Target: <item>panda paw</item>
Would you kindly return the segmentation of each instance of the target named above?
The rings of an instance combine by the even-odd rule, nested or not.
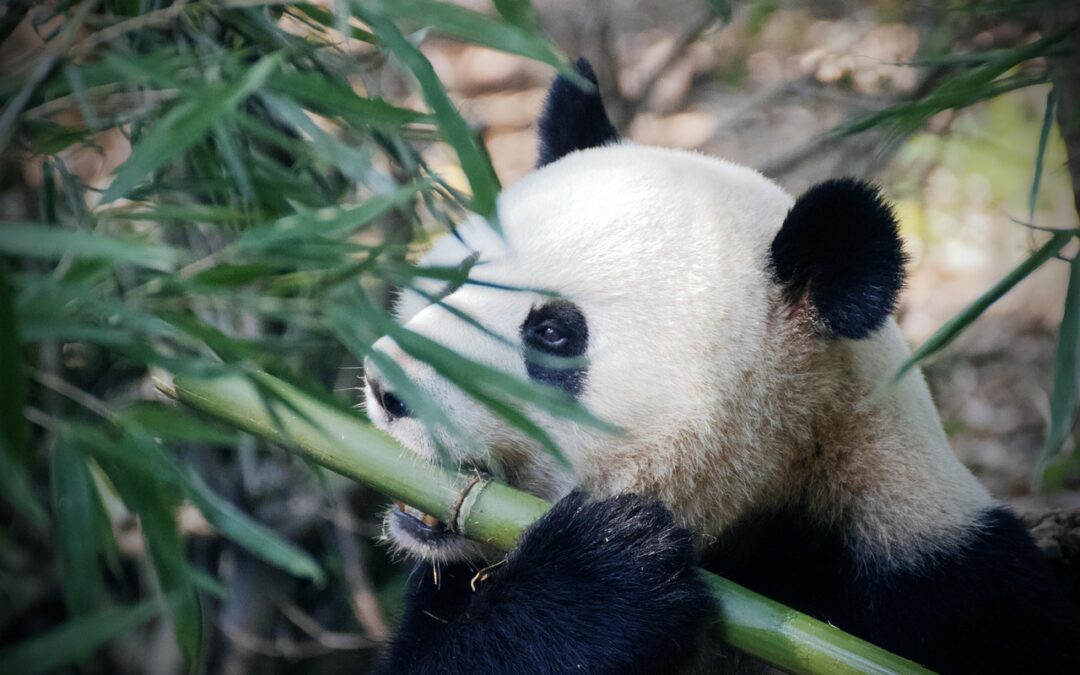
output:
[[[696,556],[689,532],[675,525],[671,512],[658,502],[631,495],[591,501],[586,494],[577,491],[564,498],[526,532],[508,560],[501,580],[503,589],[514,585],[519,593],[528,588],[533,598],[544,597],[543,604],[559,607],[559,622],[571,636],[591,636],[589,649],[603,652],[624,665],[609,672],[637,672],[638,666],[670,666],[692,651],[712,611],[712,599],[698,572]]]
[[[630,575],[646,586],[653,586],[668,579],[678,578],[696,568],[696,557],[689,532],[675,525],[671,512],[661,503],[630,494],[594,501],[584,492],[576,491],[560,500],[551,510],[525,533],[516,552],[519,557],[529,557],[533,563],[557,568],[568,567],[579,573],[589,571],[600,577],[625,574]]]

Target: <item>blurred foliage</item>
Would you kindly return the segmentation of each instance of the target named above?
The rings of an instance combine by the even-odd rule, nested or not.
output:
[[[269,371],[331,402],[327,386],[357,388],[357,370],[374,340],[394,327],[386,311],[389,285],[409,286],[416,273],[460,284],[468,270],[413,269],[408,262],[409,243],[429,228],[451,225],[468,210],[493,218],[499,185],[481,142],[457,111],[417,44],[427,30],[567,68],[567,60],[536,33],[529,3],[497,2],[498,17],[426,0],[315,5],[238,2],[62,2],[49,9],[11,2],[2,18],[5,37],[26,20],[42,41],[0,81],[0,143],[8,160],[4,175],[28,171],[39,186],[36,218],[0,224],[0,253],[12,261],[0,270],[0,344],[3,495],[15,519],[5,517],[3,537],[36,541],[49,551],[68,621],[35,638],[42,626],[16,623],[44,602],[5,571],[0,626],[6,643],[23,636],[30,640],[0,652],[0,671],[43,671],[85,660],[104,642],[139,625],[165,606],[184,660],[195,671],[206,662],[211,564],[193,568],[192,536],[182,528],[183,507],[194,507],[217,534],[261,561],[318,589],[343,567],[265,528],[230,500],[259,501],[239,464],[286,462],[254,453],[256,444],[177,409],[150,402],[154,373],[224,374]],[[495,373],[395,327],[400,343],[554,450],[554,443],[521,412],[525,399],[560,416],[596,423],[567,396]],[[417,140],[446,142],[458,155],[471,194],[460,193],[427,167],[416,149]],[[84,153],[117,149],[124,158],[105,185],[88,184],[71,166]],[[377,95],[389,75],[412,81],[431,113],[395,106]],[[133,515],[153,573],[140,576],[117,541],[117,530]],[[401,396],[434,423],[453,427],[424,393],[402,381]],[[332,504],[343,490],[315,471],[290,468],[291,481],[303,477]],[[219,456],[223,448],[240,448],[240,463]],[[166,603],[135,602],[158,592]]]
[[[1066,160],[1059,152],[1048,158],[1049,140],[1058,119],[1059,94],[1050,64],[1062,55],[1071,56],[1069,42],[1080,29],[1075,21],[1031,42],[975,53],[922,53],[915,62],[931,69],[933,85],[913,98],[855,118],[837,126],[832,133],[841,136],[874,130],[882,133],[887,147],[910,137],[941,113],[955,114],[978,103],[990,101],[984,126],[998,131],[991,142],[956,142],[952,134],[942,138],[928,134],[906,148],[909,154],[924,152],[936,144],[940,163],[979,165],[981,174],[989,177],[992,193],[1005,201],[1019,189],[996,155],[1033,147],[1035,159],[1030,181],[1024,188],[1027,221],[1018,221],[1043,240],[1024,261],[947,322],[914,351],[893,377],[897,381],[917,364],[944,349],[1005,294],[1044,265],[1055,259],[1070,262],[1070,282],[1060,322],[1054,384],[1050,402],[1050,427],[1030,481],[1041,489],[1060,489],[1066,474],[1080,464],[1080,452],[1062,453],[1080,415],[1080,367],[1080,308],[1076,288],[1080,253],[1073,253],[1071,261],[1062,254],[1080,240],[1080,223],[1042,226],[1033,222],[1039,201],[1045,165],[1061,166]],[[1038,134],[1033,138],[1026,137],[1026,125],[994,118],[1015,114],[1016,108],[1005,103],[1004,96],[1019,89],[1050,84]],[[1020,6],[995,5],[992,11],[1019,10]]]
[[[220,664],[229,612],[281,585],[317,618],[292,605],[281,657],[304,664],[296,643],[351,644],[340,631],[355,630],[343,557],[350,538],[368,542],[379,533],[349,531],[319,515],[374,498],[318,470],[269,452],[255,440],[153,400],[156,374],[247,374],[264,370],[340,408],[328,389],[355,389],[363,358],[373,358],[408,405],[430,424],[455,434],[453,421],[370,347],[384,333],[557,455],[557,446],[522,412],[525,401],[567,419],[602,424],[558,391],[505,376],[396,326],[386,310],[392,289],[422,276],[460,285],[468,269],[416,269],[411,246],[476,211],[497,228],[493,203],[500,186],[478,135],[460,115],[419,46],[428,32],[534,59],[566,73],[568,61],[538,33],[535,13],[527,0],[496,0],[487,15],[433,0],[354,0],[321,5],[301,3],[103,0],[44,4],[18,0],[4,4],[0,38],[8,40],[29,22],[39,40],[0,77],[0,135],[4,191],[25,182],[34,201],[30,215],[0,224],[0,646],[0,672],[47,672],[66,667],[111,672],[119,667],[100,647],[133,634],[143,643],[163,629],[170,630],[189,671]],[[987,54],[926,54],[927,63],[948,71],[937,87],[842,128],[913,133],[933,114],[1048,80],[1040,60],[1060,43],[1054,36]],[[1079,275],[1075,260],[1064,319],[1046,465],[1051,466],[1075,419]],[[403,580],[377,549],[366,550],[379,604],[389,616],[400,599]],[[418,147],[442,142],[457,155],[469,191],[430,169]],[[123,158],[108,181],[90,183],[76,165],[88,155]],[[944,346],[997,296],[988,295],[930,341]],[[780,3],[759,3],[751,25],[759,27]],[[1045,246],[1003,289],[1047,259]],[[1076,234],[1049,233],[1055,254]],[[277,596],[263,611],[287,612]],[[302,496],[314,494],[318,504],[306,511]],[[729,3],[711,1],[712,10],[727,14]]]

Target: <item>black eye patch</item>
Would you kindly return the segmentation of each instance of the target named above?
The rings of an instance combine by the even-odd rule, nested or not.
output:
[[[567,301],[553,301],[532,309],[520,328],[522,341],[525,348],[525,362],[529,378],[561,389],[574,396],[580,393],[588,370],[583,358],[588,345],[588,330],[585,317],[577,306]]]

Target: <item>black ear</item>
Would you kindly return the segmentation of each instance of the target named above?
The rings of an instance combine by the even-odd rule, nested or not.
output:
[[[583,91],[569,79],[561,75],[556,78],[549,90],[539,122],[539,154],[537,166],[541,167],[574,151],[614,143],[619,140],[618,134],[608,118],[597,87],[597,78],[590,64],[583,57],[574,63],[574,71],[593,83],[594,88],[591,93]]]
[[[799,197],[771,245],[771,265],[777,280],[784,285],[787,297],[793,303],[809,304],[816,317],[832,335],[854,339],[863,338],[882,326],[893,310],[904,279],[905,256],[894,213],[875,187],[854,179],[837,179],[818,184]]]

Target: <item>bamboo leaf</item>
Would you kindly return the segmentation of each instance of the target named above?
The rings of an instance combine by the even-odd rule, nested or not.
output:
[[[419,192],[431,185],[427,180],[418,180],[400,187],[390,194],[373,197],[357,207],[331,207],[315,212],[305,212],[283,218],[272,223],[249,229],[234,244],[239,249],[255,249],[273,246],[293,244],[314,238],[351,233],[394,208],[400,207]]]
[[[363,97],[340,83],[314,73],[304,72],[278,72],[268,79],[267,85],[268,89],[291,98],[315,111],[328,116],[339,116],[356,125],[393,128],[408,124],[433,122],[431,116],[420,112],[395,106],[381,99]]]
[[[190,288],[205,287],[217,289],[230,289],[241,286],[246,286],[273,276],[280,270],[276,266],[256,263],[248,264],[220,264],[192,275],[189,280]]]
[[[882,111],[859,117],[836,127],[831,133],[838,135],[849,135],[879,126],[885,126],[893,135],[903,135],[918,129],[927,119],[944,110],[965,107],[977,102],[991,98],[1011,90],[1045,82],[1045,75],[1031,77],[1023,75],[997,80],[1002,76],[1028,60],[1043,56],[1066,37],[1075,26],[1058,31],[1033,42],[1008,50],[978,66],[969,69],[946,80],[934,90],[918,100],[894,106]]]
[[[72,424],[67,427],[67,433],[85,444],[92,451],[127,506],[137,514],[158,581],[165,595],[173,600],[169,604],[173,621],[174,635],[186,662],[190,664],[200,664],[203,644],[201,608],[184,555],[184,543],[173,512],[179,504],[179,492],[170,482],[168,472],[126,437],[108,435],[93,427]]]
[[[127,160],[119,167],[113,180],[103,195],[101,203],[106,204],[125,196],[154,172],[190,148],[204,137],[216,123],[220,123],[236,110],[239,104],[263,85],[282,60],[281,54],[272,54],[262,58],[247,71],[242,79],[230,86],[209,91],[179,103],[154,125],[148,134],[138,140]]]
[[[1073,236],[1072,231],[1059,231],[1052,234],[1050,239],[975,301],[952,318],[921,345],[911,355],[900,367],[893,377],[894,382],[898,381],[919,362],[938,352],[953,341],[963,330],[980,316],[995,302],[1049,259],[1057,255]]]
[[[252,218],[258,215],[227,206],[195,205],[188,206],[156,205],[152,208],[128,209],[112,209],[99,211],[99,217],[105,219],[146,221],[158,223],[165,223],[174,221],[246,224]]]
[[[211,125],[213,135],[218,153],[228,169],[228,175],[238,190],[244,204],[252,201],[253,193],[252,179],[248,170],[246,160],[250,157],[241,157],[242,151],[234,137],[233,131],[227,124],[216,122]]]
[[[1044,73],[1035,76],[1019,75],[989,82],[972,84],[966,83],[944,85],[934,93],[914,102],[899,104],[882,111],[858,117],[835,127],[828,133],[839,136],[858,133],[877,127],[883,127],[893,138],[901,138],[917,130],[934,115],[945,110],[962,108],[997,97],[1014,90],[1044,84],[1049,80]]]
[[[167,271],[173,269],[182,259],[181,252],[168,246],[112,237],[86,230],[70,229],[45,224],[0,222],[0,253],[16,256],[54,260],[70,255],[75,257],[107,259],[115,265],[130,264],[156,270]]]
[[[1034,216],[1042,178],[1045,154],[1050,134],[1054,124],[1055,113],[1057,105],[1057,88],[1053,87],[1048,93],[1035,162],[1034,172],[1029,196],[1028,223],[1034,224]]]
[[[330,12],[320,7],[307,3],[296,3],[292,8],[308,16],[308,17],[324,27],[333,28],[337,28],[337,22],[334,15]],[[369,32],[358,28],[354,26],[349,26],[349,35],[354,39],[373,44],[375,43],[375,36]]]
[[[496,199],[500,185],[486,151],[451,101],[429,61],[401,32],[381,6],[365,3],[357,8],[361,16],[374,30],[381,44],[392,53],[413,73],[420,85],[424,99],[434,112],[445,139],[455,150],[472,191],[471,209],[495,225]]]
[[[1070,267],[1070,273],[1063,315],[1059,330],[1059,336],[1055,364],[1053,389],[1050,401],[1050,423],[1047,435],[1037,463],[1037,471],[1044,471],[1056,458],[1076,423],[1080,400],[1078,385],[1080,381],[1080,253],[1074,255]]]
[[[380,6],[395,19],[412,21],[430,28],[436,32],[461,40],[505,52],[515,54],[551,65],[562,71],[570,71],[569,61],[536,32],[515,23],[508,23],[458,5],[428,0],[380,0]],[[502,0],[500,10],[520,19],[527,18],[528,3],[518,1]],[[385,38],[380,31],[375,30],[379,39]]]
[[[143,416],[119,415],[116,421],[126,425],[129,436],[110,445],[101,441],[99,435],[94,436],[96,440],[93,449],[96,455],[115,469],[122,469],[126,479],[134,477],[143,484],[166,484],[170,490],[159,490],[165,493],[172,492],[186,496],[221,534],[268,563],[298,577],[309,579],[321,586],[326,580],[321,569],[311,556],[294,545],[282,539],[212,491],[198,475],[165,453],[159,445],[143,435],[148,431],[141,426],[141,421],[154,420],[154,416],[147,417],[144,410]],[[146,499],[137,496],[136,501]]]
[[[66,606],[72,616],[88,615],[100,609],[105,596],[102,580],[101,554],[107,546],[98,539],[105,530],[100,524],[101,506],[97,490],[83,454],[68,442],[72,439],[60,437],[53,446],[50,459],[50,482],[56,526],[54,540],[57,544],[58,571]]]
[[[233,505],[212,491],[194,471],[189,468],[181,474],[186,493],[207,519],[224,536],[271,565],[299,578],[308,579],[318,586],[323,586],[326,580],[325,575],[316,561],[305,551],[281,538],[271,530],[253,520]]]
[[[349,178],[359,184],[370,182],[371,167],[368,155],[361,151],[347,145],[339,139],[320,128],[298,104],[287,98],[271,94],[262,94],[261,98],[274,114],[309,138],[309,149],[314,151],[320,157],[336,166]]]
[[[158,600],[150,599],[132,606],[108,608],[92,615],[72,619],[56,628],[0,651],[0,672],[24,675],[35,675],[56,672],[62,668],[82,661],[110,641],[136,628],[158,614],[160,610]]]
[[[536,23],[536,13],[529,0],[494,0],[493,4],[501,16],[507,21],[526,29],[535,27]]]

